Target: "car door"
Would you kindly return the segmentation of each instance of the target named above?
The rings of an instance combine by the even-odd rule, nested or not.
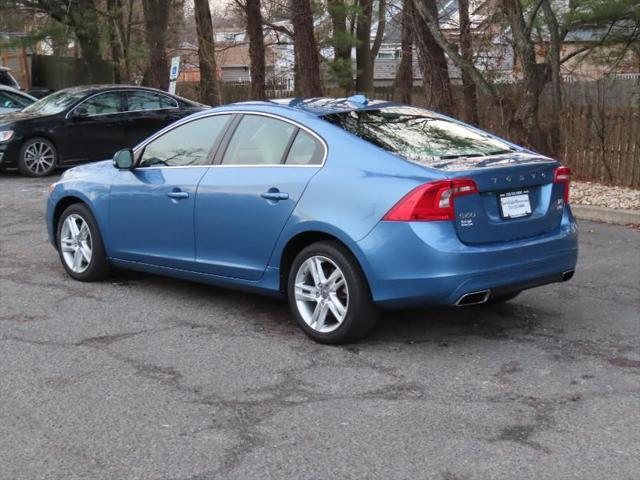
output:
[[[183,116],[176,100],[168,96],[157,93],[144,90],[131,90],[125,92],[126,106],[127,111],[126,120],[126,133],[128,145],[132,147]]]
[[[193,268],[195,253],[194,226],[194,209],[196,189],[200,180],[209,167],[213,152],[231,119],[232,115],[213,115],[192,120],[179,125],[151,141],[139,152],[136,167],[131,170],[118,171],[111,188],[110,201],[110,225],[107,243],[110,247],[110,254],[113,258],[161,266],[188,270]]]
[[[286,120],[259,114],[244,114],[238,124],[223,153],[219,152],[216,164],[208,170],[200,183],[196,196],[195,222],[196,238],[196,266],[199,271],[222,276],[256,280],[263,275],[276,242],[284,226],[312,176],[319,170],[325,156],[326,146],[316,135]]]
[[[53,132],[55,142],[59,150],[61,163],[65,164],[110,159],[116,151],[125,148],[126,144],[123,111],[124,113],[123,99],[120,91],[110,91],[94,95],[81,102],[68,113],[60,124],[56,126]]]

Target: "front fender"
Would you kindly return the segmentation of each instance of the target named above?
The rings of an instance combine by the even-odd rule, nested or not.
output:
[[[56,184],[48,199],[47,206],[47,228],[50,242],[55,246],[56,228],[56,221],[61,213],[60,209],[61,205],[65,208],[72,203],[79,202],[86,204],[94,217],[101,233],[108,228],[109,214],[109,202],[110,184],[90,183],[79,180],[72,179],[68,180],[63,179]],[[105,248],[108,255],[109,249],[105,243]]]

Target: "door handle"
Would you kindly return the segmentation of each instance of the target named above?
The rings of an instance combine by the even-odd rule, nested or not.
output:
[[[172,191],[167,193],[167,196],[173,199],[185,199],[189,197],[189,193],[188,192],[178,191]]]
[[[276,201],[285,200],[289,199],[289,194],[284,192],[281,192],[276,189],[270,189],[270,190],[261,194],[261,197],[268,200]]]

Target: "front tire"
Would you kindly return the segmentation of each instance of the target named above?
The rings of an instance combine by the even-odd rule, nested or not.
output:
[[[62,214],[57,227],[57,246],[62,264],[69,275],[76,280],[88,282],[102,279],[108,276],[110,272],[110,268],[100,233],[95,220],[88,207],[80,202],[66,208]]]
[[[340,344],[356,341],[366,336],[375,326],[379,312],[372,300],[368,284],[356,260],[348,250],[336,242],[322,241],[313,244],[303,249],[296,257],[290,269],[287,285],[287,292],[291,310],[302,330],[315,341],[326,344]]]
[[[58,155],[55,147],[52,142],[44,138],[37,137],[28,140],[24,143],[19,153],[18,164],[19,171],[24,175],[34,177],[42,177],[51,175],[57,166],[58,160]]]

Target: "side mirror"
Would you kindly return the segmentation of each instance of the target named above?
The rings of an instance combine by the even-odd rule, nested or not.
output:
[[[122,149],[115,154],[113,158],[113,163],[116,168],[120,170],[131,170],[133,166],[134,155],[132,149]]]

